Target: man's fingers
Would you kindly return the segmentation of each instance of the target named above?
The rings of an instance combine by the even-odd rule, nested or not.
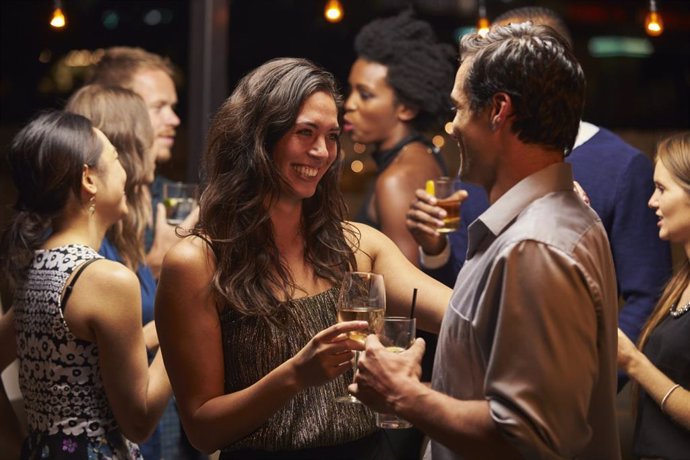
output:
[[[403,353],[409,353],[413,356],[415,360],[421,361],[425,351],[426,346],[423,338],[417,338],[411,347]]]
[[[456,191],[452,194],[450,198],[460,200],[461,204],[464,200],[466,200],[468,196],[469,195],[467,191],[461,189]]]
[[[379,348],[383,348],[383,346],[380,341],[378,337],[374,334],[370,334],[369,336],[368,334],[365,344],[366,348],[369,349],[375,350]]]
[[[417,197],[418,201],[429,204],[430,205],[436,205],[437,201],[437,200],[434,196],[429,194],[423,189],[417,189],[415,192],[415,196]]]
[[[437,230],[440,227],[436,226],[429,226],[415,220],[407,219],[406,224],[410,231],[417,231],[423,234],[435,237],[440,235]]]

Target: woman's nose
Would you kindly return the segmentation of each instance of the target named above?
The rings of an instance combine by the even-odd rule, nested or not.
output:
[[[318,136],[311,148],[310,154],[321,157],[324,156],[328,156],[328,151],[326,138],[323,136]]]
[[[355,110],[356,106],[354,101],[355,97],[353,93],[350,93],[347,98],[346,98],[344,107],[345,111],[351,111]]]

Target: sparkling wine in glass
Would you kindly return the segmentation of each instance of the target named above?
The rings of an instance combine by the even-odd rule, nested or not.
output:
[[[349,338],[364,344],[367,334],[375,334],[381,331],[385,310],[385,287],[382,275],[368,272],[348,272],[344,276],[338,298],[337,309],[339,322],[358,320],[367,321],[369,326],[367,330],[362,330],[349,332]],[[348,394],[337,398],[336,402],[349,403],[360,403],[354,396]],[[355,350],[355,357],[352,370],[356,373],[359,352]]]

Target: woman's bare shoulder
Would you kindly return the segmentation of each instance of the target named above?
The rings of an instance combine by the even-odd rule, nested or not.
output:
[[[427,146],[418,142],[407,145],[400,153],[389,167],[384,170],[380,177],[383,181],[390,183],[397,183],[394,181],[401,181],[405,183],[410,180],[416,180],[420,177],[429,178],[441,175],[441,168],[435,156]]]
[[[163,262],[163,270],[176,270],[181,268],[205,271],[215,266],[215,258],[207,240],[198,236],[189,236],[182,239],[171,248],[167,253]]]
[[[212,252],[208,240],[199,236],[192,235],[183,238],[178,242],[172,246],[166,255],[176,259],[181,258],[189,258],[206,257],[209,253],[212,254]]]
[[[139,282],[136,274],[121,263],[104,258],[98,260],[89,266],[84,268],[84,272],[80,276],[84,284],[89,286],[93,289],[98,289],[113,292],[113,290],[130,289],[139,289]]]

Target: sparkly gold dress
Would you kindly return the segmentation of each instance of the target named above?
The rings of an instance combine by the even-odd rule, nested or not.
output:
[[[246,388],[292,357],[309,342],[315,334],[336,323],[336,301],[338,291],[335,287],[316,295],[291,301],[278,315],[278,326],[260,318],[241,315],[227,308],[220,314],[225,364],[225,392],[232,393]],[[335,402],[335,398],[346,393],[346,388],[352,378],[351,371],[321,386],[308,388],[298,394],[254,432],[224,449],[222,458],[233,458],[233,451],[248,449],[267,451],[291,451],[327,446],[336,446],[360,439],[374,433],[376,429],[373,413],[361,404],[343,404]]]

